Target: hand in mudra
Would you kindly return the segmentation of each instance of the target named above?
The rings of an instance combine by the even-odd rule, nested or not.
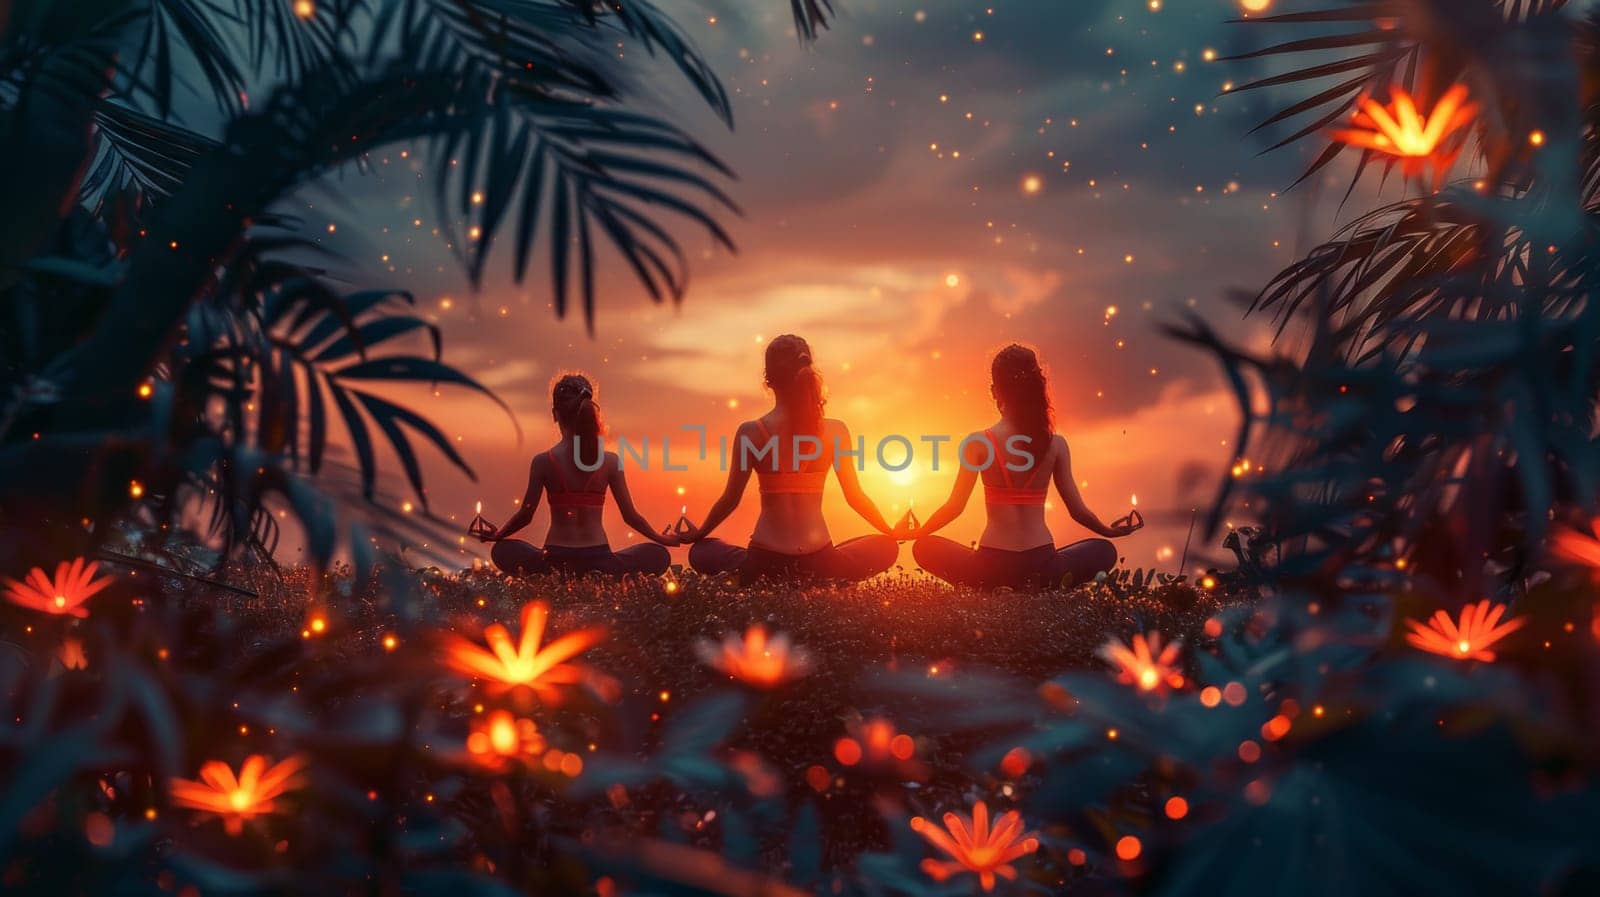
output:
[[[705,534],[684,516],[681,516],[671,529],[671,535],[675,537],[679,544],[692,544],[705,538]]]
[[[1125,536],[1142,529],[1146,523],[1139,511],[1135,509],[1127,515],[1112,522],[1110,528],[1115,536]]]

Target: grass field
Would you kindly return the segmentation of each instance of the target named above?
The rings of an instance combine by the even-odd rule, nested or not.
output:
[[[826,867],[842,869],[863,852],[889,846],[884,812],[926,813],[982,798],[1002,803],[1027,777],[975,766],[974,755],[987,735],[875,686],[886,673],[953,681],[1000,676],[1028,693],[1050,676],[1069,670],[1107,669],[1094,652],[1109,639],[1153,630],[1194,643],[1206,620],[1231,599],[1179,583],[1134,589],[1127,576],[1068,590],[993,592],[951,588],[919,574],[898,573],[856,586],[761,584],[750,588],[696,576],[609,582],[597,580],[515,580],[485,571],[417,570],[407,577],[415,595],[408,604],[393,602],[394,584],[317,604],[310,572],[299,568],[280,578],[258,576],[247,583],[260,597],[229,599],[227,619],[257,635],[262,645],[313,641],[320,668],[353,671],[387,659],[399,669],[432,666],[419,655],[439,656],[443,631],[480,641],[483,627],[497,620],[517,630],[519,610],[529,601],[545,601],[552,608],[545,641],[585,627],[604,627],[608,638],[581,658],[621,686],[605,706],[579,705],[537,714],[567,736],[567,750],[589,750],[585,778],[597,782],[661,752],[675,720],[733,692],[747,697],[729,736],[717,742],[712,757],[743,775],[751,789],[785,806],[816,805],[821,815]],[[724,849],[728,833],[704,815],[714,802],[701,790],[658,783],[630,789],[621,805],[613,788],[603,795],[570,790],[560,799],[561,815],[648,833],[667,828],[694,845]],[[754,692],[704,663],[695,646],[754,624],[788,636],[811,659],[807,676],[769,691]],[[843,763],[835,745],[870,719],[888,720],[914,739],[915,758],[875,769]],[[444,705],[439,730],[460,736],[476,711],[469,698]],[[468,786],[448,809],[469,816],[486,812],[483,795]],[[363,695],[348,685],[331,703],[358,706]],[[350,581],[336,577],[321,590],[348,591]],[[382,673],[357,678],[382,692]],[[308,621],[321,619],[325,629],[313,634]]]

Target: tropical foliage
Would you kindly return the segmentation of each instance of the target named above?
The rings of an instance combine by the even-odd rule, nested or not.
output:
[[[340,282],[366,278],[358,266],[332,255],[295,211],[297,198],[332,176],[357,173],[380,156],[406,154],[424,163],[444,238],[477,283],[494,246],[505,243],[517,279],[543,256],[558,315],[575,301],[592,321],[598,254],[608,245],[656,302],[681,299],[689,276],[674,218],[733,246],[717,214],[734,209],[717,182],[728,170],[691,135],[634,102],[640,67],[655,57],[676,68],[719,116],[733,122],[726,90],[680,28],[649,2],[566,0],[87,0],[19,0],[0,11],[0,268],[0,489],[5,511],[0,561],[10,568],[99,544],[121,519],[149,532],[200,532],[218,548],[269,554],[279,534],[274,504],[294,512],[316,559],[330,558],[337,535],[326,493],[378,498],[379,456],[393,453],[418,506],[427,507],[417,455],[425,447],[471,473],[439,429],[374,387],[408,383],[485,392],[472,378],[441,362],[439,338],[402,290],[343,290]],[[832,13],[826,1],[792,0],[797,31],[810,38]],[[407,527],[387,514],[356,515],[367,523],[348,543],[363,553],[373,526],[401,536]],[[335,443],[354,451],[348,463],[326,464]]]
[[[1246,414],[1238,449],[1256,468],[1223,480],[1229,502],[1243,489],[1275,542],[1296,549],[1284,572],[1322,576],[1354,561],[1404,559],[1466,600],[1492,588],[1499,571],[1523,569],[1538,559],[1550,519],[1591,507],[1600,493],[1595,436],[1595,309],[1597,178],[1595,72],[1600,70],[1599,20],[1582,19],[1559,3],[1405,1],[1331,5],[1249,20],[1248,28],[1322,32],[1263,50],[1291,67],[1243,86],[1294,91],[1270,125],[1326,108],[1295,140],[1317,140],[1363,97],[1417,96],[1422,108],[1464,86],[1477,109],[1470,152],[1460,154],[1444,187],[1405,182],[1405,196],[1363,214],[1278,274],[1255,298],[1252,311],[1274,317],[1284,338],[1282,355],[1253,354],[1228,346],[1201,322],[1180,329],[1182,337],[1209,347],[1223,364]],[[1366,147],[1354,175],[1404,164],[1405,158]],[[1316,162],[1319,167],[1351,145],[1333,139]],[[1321,82],[1343,76],[1347,79],[1319,92]]]
[[[1195,657],[1194,698],[1152,702],[1078,673],[1056,679],[1042,697],[1069,715],[1032,738],[1048,745],[1055,785],[1039,795],[1052,809],[1146,820],[1138,871],[1157,893],[1370,893],[1405,889],[1425,893],[1576,893],[1591,886],[1596,857],[1580,845],[1597,778],[1593,706],[1580,698],[1600,662],[1589,521],[1599,495],[1595,373],[1596,157],[1599,24],[1558,2],[1422,0],[1334,3],[1310,0],[1243,21],[1265,47],[1242,57],[1265,69],[1238,89],[1269,92],[1276,105],[1259,129],[1281,133],[1268,149],[1311,143],[1305,179],[1349,177],[1344,202],[1374,195],[1379,203],[1284,269],[1252,298],[1250,313],[1274,319],[1280,337],[1273,352],[1241,349],[1198,318],[1171,331],[1214,355],[1237,397],[1242,421],[1211,524],[1246,514],[1270,551],[1250,571],[1272,596],[1257,607],[1222,615]],[[1164,792],[1183,798],[1178,814],[1160,803]],[[1548,789],[1541,784],[1552,764],[1564,771]],[[1154,794],[1132,795],[1127,782],[1140,781]],[[1349,170],[1333,162],[1358,149]]]

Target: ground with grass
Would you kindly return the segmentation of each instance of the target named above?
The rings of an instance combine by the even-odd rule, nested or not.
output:
[[[361,590],[339,575],[319,581],[301,569],[239,578],[257,597],[225,596],[226,620],[253,633],[264,656],[294,640],[317,656],[316,667],[344,672],[317,687],[296,673],[293,688],[322,690],[323,713],[357,715],[369,689],[376,699],[419,666],[436,667],[447,632],[480,641],[484,626],[500,621],[515,631],[524,604],[540,600],[552,608],[545,641],[587,627],[603,627],[608,637],[581,658],[618,685],[605,703],[579,698],[559,710],[523,702],[556,742],[588,759],[584,775],[550,804],[567,820],[587,820],[570,834],[592,834],[595,815],[638,833],[670,833],[693,844],[725,851],[730,834],[711,807],[730,812],[726,793],[706,786],[717,777],[710,766],[683,772],[685,780],[661,782],[662,767],[638,768],[671,747],[674,725],[716,727],[714,703],[731,692],[746,698],[729,706],[739,717],[707,753],[751,793],[783,807],[816,806],[824,867],[842,870],[863,852],[889,847],[888,812],[931,813],[982,798],[1001,804],[1027,781],[1027,770],[978,762],[978,750],[991,741],[981,725],[938,716],[937,710],[877,687],[887,677],[951,680],[998,676],[1026,691],[1064,671],[1108,668],[1095,652],[1110,639],[1153,630],[1194,644],[1217,609],[1240,600],[1175,582],[1145,585],[1127,574],[1073,589],[1027,591],[954,589],[919,574],[896,574],[853,586],[761,584],[746,587],[690,574],[623,581],[507,578],[487,571],[416,570],[406,577],[412,596],[398,601],[394,576]],[[754,691],[704,663],[699,646],[755,625],[786,635],[811,661],[804,677],[770,690]],[[435,751],[458,750],[467,725],[488,706],[479,692],[446,690],[432,721],[419,725],[438,734],[423,747]],[[839,740],[853,735],[864,745],[864,724],[885,719],[911,738],[911,757],[874,764],[871,756],[855,761]],[[452,813],[493,816],[483,789],[468,784],[443,798]],[[776,862],[783,845],[758,844]],[[631,783],[624,788],[604,786],[607,779]]]

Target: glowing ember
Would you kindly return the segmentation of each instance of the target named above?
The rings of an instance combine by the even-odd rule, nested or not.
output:
[[[1137,837],[1129,835],[1119,838],[1115,845],[1115,851],[1118,858],[1126,862],[1130,862],[1138,858],[1142,851],[1142,843]]]
[[[568,633],[540,649],[548,616],[548,606],[541,602],[532,602],[523,607],[520,640],[514,644],[510,633],[504,625],[495,622],[484,630],[488,650],[458,636],[447,646],[446,663],[457,671],[488,680],[494,689],[502,691],[521,686],[531,687],[542,698],[547,701],[558,694],[558,687],[583,682],[590,674],[587,668],[567,661],[605,639],[604,631],[597,628]]]
[[[1414,620],[1406,620],[1412,631],[1406,634],[1408,642],[1422,650],[1448,657],[1492,662],[1497,657],[1490,648],[1506,636],[1522,627],[1526,621],[1520,617],[1500,622],[1507,609],[1505,604],[1492,604],[1487,598],[1462,609],[1459,622],[1453,621],[1444,610],[1438,610],[1426,625]]]
[[[301,19],[311,19],[315,14],[315,5],[313,0],[295,0],[292,7],[294,14]]]
[[[112,583],[110,578],[94,579],[99,563],[87,561],[81,557],[71,562],[64,561],[58,564],[54,578],[48,577],[42,568],[34,567],[22,582],[6,578],[6,598],[14,604],[47,613],[85,618],[89,612],[83,606],[88,599]]]
[[[246,757],[237,776],[225,762],[209,761],[200,768],[200,781],[173,779],[170,786],[174,805],[216,814],[221,817],[229,835],[238,835],[246,822],[256,816],[274,812],[276,798],[300,785],[298,774],[305,765],[304,759],[292,757],[268,768],[269,759],[259,754]]]
[[[757,688],[772,688],[806,675],[810,668],[810,658],[803,649],[791,646],[789,638],[781,633],[769,637],[765,628],[758,624],[748,628],[743,635],[728,633],[720,644],[703,639],[697,646],[697,652],[704,663]]]
[[[1137,633],[1128,646],[1113,638],[1098,650],[1098,655],[1117,668],[1118,682],[1133,685],[1144,692],[1163,691],[1169,688],[1182,688],[1185,680],[1176,665],[1181,649],[1181,640],[1176,640],[1162,648],[1160,634],[1153,631],[1147,635]]]
[[[1453,164],[1460,150],[1462,131],[1475,118],[1478,106],[1467,101],[1468,93],[1466,86],[1457,84],[1439,99],[1427,117],[1421,115],[1412,96],[1400,87],[1391,87],[1391,103],[1386,107],[1369,98],[1362,99],[1349,127],[1332,132],[1332,139],[1349,145],[1380,152],[1398,158],[1407,176],[1417,176],[1429,163],[1433,166],[1437,183]]]
[[[992,890],[997,876],[1014,881],[1018,875],[1012,861],[1038,850],[1039,842],[1032,833],[1024,833],[1021,815],[1014,810],[1001,814],[991,830],[988,808],[982,800],[974,805],[970,818],[954,812],[946,813],[943,818],[946,831],[920,816],[910,821],[911,828],[948,856],[951,860],[923,859],[922,870],[936,881],[942,882],[965,871],[976,874],[984,891]]]

